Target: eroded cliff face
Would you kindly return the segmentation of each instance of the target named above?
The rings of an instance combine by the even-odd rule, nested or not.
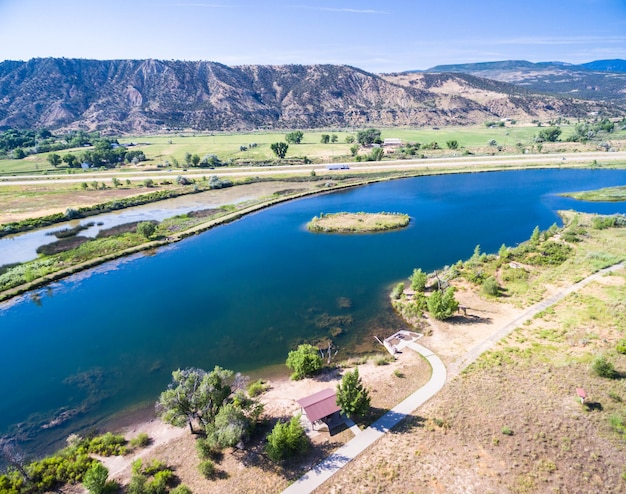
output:
[[[137,133],[160,129],[165,126],[207,130],[245,130],[263,128],[296,128],[473,124],[496,118],[536,119],[560,116],[581,117],[591,111],[620,112],[619,107],[528,93],[514,86],[460,74],[409,74],[379,76],[348,66],[326,65],[245,66],[231,67],[212,62],[163,61],[155,60],[94,60],[45,58],[20,62],[8,61],[0,63],[0,127],[35,128],[78,128],[116,133]]]

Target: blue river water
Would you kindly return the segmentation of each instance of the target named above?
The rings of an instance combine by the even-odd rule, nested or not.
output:
[[[32,450],[42,449],[72,432],[95,426],[106,417],[139,404],[154,401],[168,383],[173,369],[192,366],[210,369],[217,364],[246,374],[284,362],[287,352],[297,343],[331,337],[342,353],[354,351],[374,334],[383,338],[403,324],[392,312],[387,295],[391,286],[419,267],[427,272],[470,256],[478,243],[484,252],[496,252],[501,244],[514,245],[528,238],[536,225],[543,229],[560,221],[556,211],[564,209],[604,213],[625,212],[625,203],[586,203],[560,197],[557,193],[626,184],[626,171],[553,169],[431,176],[386,182],[284,203],[155,252],[111,263],[55,284],[0,307],[0,336],[2,343],[0,373],[0,433],[18,437]],[[413,220],[407,229],[379,234],[341,235],[313,234],[304,229],[307,221],[321,212],[382,210],[408,213]],[[338,301],[343,298],[351,300],[350,308]]]

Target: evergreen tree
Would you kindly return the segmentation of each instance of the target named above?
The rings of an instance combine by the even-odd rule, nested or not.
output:
[[[364,415],[369,410],[370,404],[370,398],[368,390],[364,386],[359,376],[358,367],[351,372],[349,371],[344,374],[342,381],[337,387],[337,394],[336,396],[337,404],[341,409],[343,414],[350,418]]]

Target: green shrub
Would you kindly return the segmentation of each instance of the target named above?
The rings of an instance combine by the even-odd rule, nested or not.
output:
[[[140,433],[134,438],[130,440],[129,445],[133,448],[142,448],[148,446],[150,443],[150,439],[147,433]]]
[[[422,292],[425,290],[427,282],[427,275],[420,269],[414,269],[413,273],[410,278],[411,282],[411,288],[416,292]]]
[[[622,339],[617,343],[616,350],[618,353],[626,355],[626,339]]]
[[[182,484],[169,491],[171,492],[169,493],[172,494],[192,494],[192,493],[191,489],[187,486],[183,484]]]
[[[265,385],[264,381],[260,379],[249,385],[247,390],[250,397],[254,397],[258,396],[263,393],[267,390],[267,385]]]
[[[503,426],[501,430],[502,434],[511,436],[515,433],[507,426]]]
[[[205,478],[209,479],[213,477],[215,475],[216,471],[215,464],[210,460],[204,460],[199,464],[198,468],[200,472]]]
[[[616,373],[613,364],[607,360],[604,356],[599,356],[593,361],[592,365],[592,369],[598,376],[611,379],[616,377]]]
[[[323,362],[321,357],[317,348],[309,344],[302,344],[295,350],[289,352],[286,362],[286,366],[293,371],[290,379],[299,380],[305,377],[313,374],[317,372],[321,369]]]
[[[308,439],[300,423],[300,415],[291,418],[290,422],[284,423],[279,421],[267,437],[266,452],[269,457],[272,461],[279,462],[283,461],[296,455],[302,454],[307,449],[309,444]]]
[[[198,456],[201,459],[209,459],[214,455],[215,451],[211,443],[205,438],[198,438],[195,443]]]
[[[392,299],[397,300],[401,297],[403,293],[405,288],[405,283],[401,282],[394,286],[394,287],[390,295]]]
[[[458,309],[458,303],[454,297],[454,291],[453,287],[448,287],[445,292],[437,291],[432,294],[428,299],[427,303],[429,311],[433,317],[439,320],[443,320],[452,316]]]
[[[109,471],[101,462],[94,462],[87,472],[85,474],[83,480],[83,485],[86,487],[90,494],[104,494],[105,492]]]
[[[123,435],[115,435],[109,432],[101,436],[98,436],[90,440],[87,448],[89,453],[92,453],[104,456],[112,456],[123,455],[127,453],[127,451],[125,446],[127,442]]]
[[[498,296],[500,292],[500,288],[495,278],[496,277],[490,277],[486,278],[483,282],[481,286],[481,291],[485,294],[491,296]]]

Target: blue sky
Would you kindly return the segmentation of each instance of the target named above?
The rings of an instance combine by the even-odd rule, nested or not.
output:
[[[0,60],[25,60],[37,57],[57,57],[106,59],[147,58],[215,61],[228,65],[251,64],[301,64],[322,63],[347,64],[373,72],[387,72],[426,68],[440,64],[516,59],[578,63],[599,59],[626,58],[626,0],[415,0],[411,1],[295,0],[0,0]]]

